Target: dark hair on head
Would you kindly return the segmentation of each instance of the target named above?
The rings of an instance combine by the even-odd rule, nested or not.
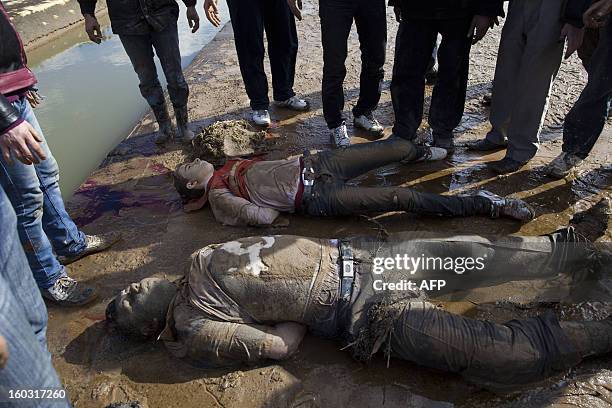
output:
[[[184,203],[193,200],[201,198],[205,193],[207,189],[191,189],[187,188],[187,184],[189,180],[181,176],[175,171],[173,174],[173,178],[174,186],[176,190],[181,197]]]

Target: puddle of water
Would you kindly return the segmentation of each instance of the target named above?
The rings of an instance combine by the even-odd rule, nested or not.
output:
[[[138,79],[118,38],[111,32],[108,19],[100,19],[105,39],[100,45],[90,42],[81,27],[76,28],[56,40],[29,53],[30,65],[38,77],[40,91],[46,98],[43,104],[36,109],[36,114],[61,171],[60,186],[65,198],[70,197],[73,192],[115,146],[125,137],[148,108],[138,89]],[[180,44],[183,68],[187,66],[201,49],[214,37],[218,30],[208,23],[201,8],[197,9],[201,19],[200,31],[192,35],[186,20],[184,5],[179,2],[181,9],[179,21]],[[223,1],[219,6],[223,22],[228,21],[229,14]],[[157,61],[157,67],[160,78],[165,85],[163,72]]]

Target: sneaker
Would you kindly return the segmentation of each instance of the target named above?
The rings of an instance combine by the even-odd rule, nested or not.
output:
[[[42,291],[43,297],[50,300],[59,305],[64,306],[81,306],[91,302],[97,298],[97,294],[93,288],[84,287],[75,280],[67,276],[62,276],[51,287]]]
[[[477,151],[494,151],[501,150],[507,148],[507,140],[502,144],[498,144],[492,142],[486,138],[468,144],[467,147],[468,150]]]
[[[371,133],[379,135],[383,133],[384,128],[374,117],[372,113],[365,114],[354,118],[354,126],[361,129]]]
[[[174,139],[174,130],[172,126],[172,121],[163,122],[159,123],[159,129],[155,136],[154,141],[156,144],[161,145],[166,143]]]
[[[342,123],[341,125],[335,128],[331,129],[331,133],[330,137],[335,147],[344,148],[350,146],[350,139],[347,132],[347,128],[345,123]]]
[[[498,218],[502,216],[515,219],[524,222],[529,221],[535,218],[535,210],[523,200],[510,198],[504,198],[486,190],[481,190],[476,192],[475,196],[487,199],[491,205],[491,218]]]
[[[252,120],[256,125],[268,127],[271,123],[271,119],[268,110],[254,110],[252,113]]]
[[[310,108],[310,103],[307,101],[296,96],[292,96],[292,97],[286,100],[282,101],[275,101],[275,104],[279,107],[288,109],[296,111],[308,111]]]
[[[454,142],[454,140],[451,133],[451,137],[441,137],[437,136],[434,132],[433,137],[433,141],[432,146],[443,149],[450,153],[454,152],[455,147]]]
[[[78,254],[73,256],[58,256],[59,262],[64,265],[67,265],[87,256],[107,249],[113,245],[121,239],[121,234],[116,232],[106,233],[108,234],[96,235],[85,235],[86,245],[85,249]]]
[[[436,161],[443,160],[448,154],[447,150],[437,147],[423,146],[419,146],[419,152],[421,155],[414,161],[417,162],[432,161]]]
[[[547,174],[553,177],[560,179],[565,178],[573,169],[581,164],[583,160],[579,157],[574,154],[566,152],[562,152],[559,156],[554,159],[546,168]]]
[[[506,174],[515,172],[521,169],[527,162],[520,162],[512,159],[506,156],[501,160],[493,162],[486,163],[487,167],[488,167],[496,173],[501,174]]]

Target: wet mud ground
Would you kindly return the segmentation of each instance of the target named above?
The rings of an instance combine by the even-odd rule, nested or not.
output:
[[[122,288],[147,276],[179,277],[185,270],[189,254],[205,245],[252,235],[279,233],[335,238],[380,231],[427,230],[461,233],[540,235],[565,225],[574,213],[587,209],[604,196],[611,196],[610,138],[612,129],[608,126],[581,174],[567,180],[552,180],[545,175],[541,168],[561,151],[561,120],[578,96],[587,76],[576,57],[564,62],[554,89],[538,155],[528,167],[505,178],[487,171],[483,163],[501,158],[504,152],[483,155],[466,152],[461,145],[449,159],[434,164],[392,165],[354,181],[363,185],[401,184],[420,190],[446,194],[486,188],[496,193],[523,198],[536,208],[537,218],[524,226],[512,221],[482,218],[446,219],[395,213],[337,219],[318,219],[291,215],[288,228],[237,228],[218,225],[209,210],[185,214],[171,183],[171,170],[192,153],[178,144],[159,149],[153,144],[151,114],[138,124],[128,139],[115,149],[96,172],[80,188],[69,204],[70,213],[87,233],[121,230],[124,239],[110,250],[69,265],[70,275],[99,289],[100,300],[87,308],[67,310],[50,305],[49,345],[56,367],[76,407],[103,407],[112,402],[137,400],[145,407],[315,407],[478,407],[576,406],[601,407],[612,406],[612,356],[583,362],[578,368],[531,387],[501,393],[486,391],[457,377],[392,359],[389,369],[381,356],[367,366],[356,362],[334,342],[307,336],[297,355],[279,364],[223,370],[200,370],[170,356],[159,342],[136,343],[108,330],[103,322],[105,304]],[[268,132],[268,158],[282,158],[310,149],[330,149],[321,108],[320,88],[322,69],[319,22],[312,7],[299,25],[300,45],[295,90],[310,100],[314,109],[300,115],[272,108],[273,125]],[[247,118],[248,109],[229,24],[198,56],[186,74],[191,85],[190,112],[195,126],[202,128],[218,120]],[[533,282],[510,283],[463,293],[437,301],[448,310],[501,322],[545,309],[535,301],[568,302],[568,289],[563,283]],[[483,136],[489,127],[483,98],[490,90],[500,32],[499,28],[474,48],[466,112],[457,135],[458,145]],[[576,306],[550,306],[563,318],[601,319],[609,314],[610,280],[599,284],[605,302],[580,303]],[[358,97],[360,59],[356,33],[351,33],[346,85],[347,113]],[[390,24],[387,71],[378,117],[385,126],[393,125],[393,115],[389,90],[396,24],[389,14]],[[368,136],[354,132],[353,143],[369,142]],[[599,241],[611,241],[610,228]],[[425,123],[421,133],[428,135]],[[432,91],[427,87],[427,102]]]

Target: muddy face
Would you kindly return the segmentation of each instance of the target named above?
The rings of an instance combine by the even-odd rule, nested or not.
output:
[[[183,179],[187,180],[186,188],[191,189],[205,189],[208,182],[214,173],[214,169],[213,165],[196,157],[196,159],[189,163],[185,163],[177,167],[175,171],[176,175]]]
[[[163,328],[165,324],[165,317],[170,303],[176,293],[177,289],[175,284],[167,280],[155,278],[147,278],[137,283],[133,283],[121,292],[109,305],[107,312],[107,318],[113,320],[122,331],[128,334],[148,338],[157,335]]]

